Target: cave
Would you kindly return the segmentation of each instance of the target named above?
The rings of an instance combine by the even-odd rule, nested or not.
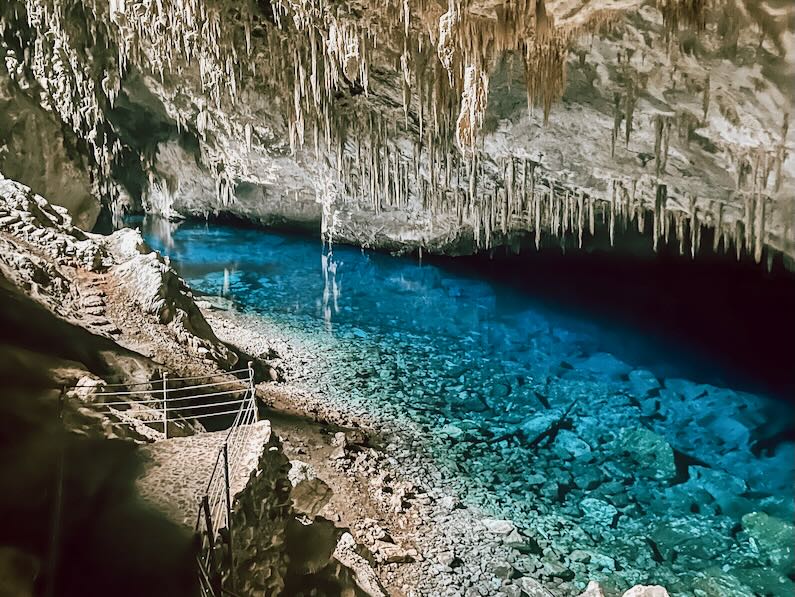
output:
[[[795,135],[790,126],[795,66],[795,5],[776,0],[3,0],[0,7],[0,473],[0,596],[202,596],[785,597],[795,593]]]

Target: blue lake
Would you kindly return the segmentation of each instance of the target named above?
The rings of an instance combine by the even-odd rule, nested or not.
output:
[[[528,534],[543,537],[555,554],[586,550],[591,556],[572,562],[564,580],[579,588],[589,579],[609,579],[619,587],[639,582],[664,584],[672,594],[735,595],[792,595],[792,550],[781,543],[792,527],[795,443],[769,439],[784,436],[793,428],[791,409],[762,397],[716,384],[714,376],[698,378],[688,353],[626,328],[618,328],[580,313],[557,310],[526,289],[521,291],[474,274],[348,247],[325,248],[317,239],[216,224],[153,222],[143,227],[149,244],[167,256],[197,293],[227,297],[243,312],[258,315],[270,331],[312,353],[305,379],[296,381],[335,400],[381,417],[404,421],[426,437],[428,449],[467,502],[514,521]]]

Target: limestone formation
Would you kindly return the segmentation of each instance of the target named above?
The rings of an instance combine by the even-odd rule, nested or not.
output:
[[[418,248],[451,254],[490,248],[530,233],[537,243],[553,241],[581,245],[595,234],[613,241],[625,228],[639,228],[659,243],[676,242],[683,253],[699,254],[702,237],[711,229],[714,249],[763,260],[795,256],[791,171],[790,90],[774,73],[792,70],[791,18],[754,0],[717,0],[701,3],[602,0],[596,3],[550,1],[508,3],[477,0],[449,3],[446,11],[435,2],[350,0],[339,4],[275,2],[267,4],[218,0],[92,3],[69,0],[12,0],[0,15],[0,40],[11,85],[58,119],[74,140],[95,182],[93,190],[116,215],[142,208],[169,216],[230,212],[260,223],[319,223],[338,240],[402,251]]]

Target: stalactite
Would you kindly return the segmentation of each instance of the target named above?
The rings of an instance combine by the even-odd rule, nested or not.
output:
[[[764,195],[760,193],[756,196],[755,206],[754,229],[754,258],[757,264],[761,262],[764,245],[765,235],[765,221],[766,203]]]
[[[616,207],[616,185],[614,179],[611,183],[611,194],[609,204],[609,231],[610,245],[614,247],[615,241],[615,225],[616,213],[615,215]]]
[[[664,233],[665,227],[665,208],[667,200],[667,186],[659,183],[656,188],[656,194],[654,208],[653,237],[653,247],[656,252],[659,247],[659,242]]]
[[[706,124],[709,109],[710,101],[710,75],[708,72],[704,85],[704,89],[702,99],[702,123]]]
[[[723,238],[723,227],[724,205],[722,201],[712,202],[717,203],[717,207],[713,206],[712,211],[716,214],[716,218],[714,228],[713,251],[717,253]],[[724,251],[728,248],[724,245]]]
[[[625,99],[624,111],[625,127],[625,144],[628,145],[630,140],[630,136],[633,129],[633,120],[634,112],[637,100],[637,83],[635,78],[633,77],[630,82]]]

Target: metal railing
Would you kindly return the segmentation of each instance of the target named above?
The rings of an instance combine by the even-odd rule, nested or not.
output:
[[[224,595],[235,595],[232,513],[233,499],[231,480],[246,472],[248,450],[258,418],[255,394],[253,365],[250,361],[246,368],[211,376],[170,377],[164,372],[161,379],[131,384],[109,384],[101,386],[98,392],[91,386],[73,386],[67,389],[86,391],[92,402],[92,407],[112,419],[114,424],[133,427],[137,432],[154,440],[170,438],[170,428],[177,424],[189,425],[194,421],[204,422],[221,417],[234,417],[229,426],[223,425],[227,432],[219,449],[204,492],[198,499],[198,509],[195,530],[199,543],[197,570],[201,594],[206,597],[220,597]],[[193,434],[207,431],[203,428],[191,428]],[[181,384],[199,380],[203,382],[186,385]],[[224,580],[222,570],[228,571]],[[243,377],[233,377],[242,373]]]
[[[216,457],[215,463],[204,493],[200,498],[195,529],[200,541],[198,561],[199,574],[203,595],[218,597],[223,594],[234,595],[235,586],[233,540],[232,507],[234,496],[232,492],[230,479],[236,478],[247,463],[245,458],[255,429],[253,425],[257,420],[257,412],[253,382],[253,371],[250,371],[251,386],[248,398],[240,404],[233,422]],[[216,561],[218,548],[226,552],[226,562]],[[228,572],[226,586],[224,586],[221,571],[225,568]]]
[[[155,434],[160,433],[167,439],[174,424],[186,424],[191,421],[201,422],[226,415],[237,415],[241,407],[253,398],[249,395],[253,392],[253,372],[250,362],[248,367],[223,374],[208,376],[170,377],[164,372],[161,378],[150,381],[130,384],[113,384],[102,386],[98,392],[89,386],[73,386],[69,389],[88,392],[94,409],[114,420],[114,424],[131,427],[151,439],[157,439]],[[195,380],[206,380],[206,383],[184,384]],[[246,374],[243,378],[233,375]]]

